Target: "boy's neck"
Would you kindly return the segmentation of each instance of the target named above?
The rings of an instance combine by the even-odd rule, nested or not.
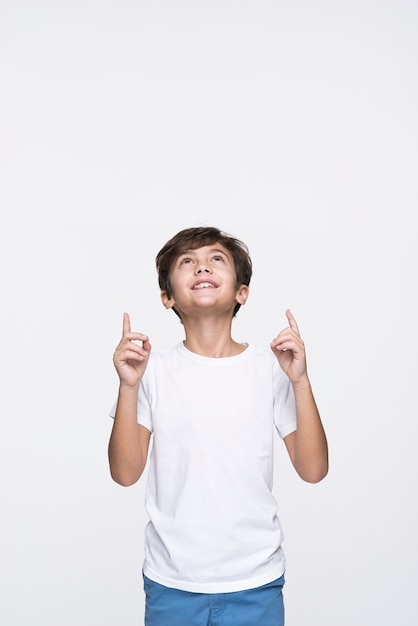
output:
[[[217,325],[216,323],[211,323],[206,319],[205,321],[201,320],[197,323],[192,323],[191,320],[183,322],[185,330],[186,338],[183,345],[190,351],[205,357],[220,358],[235,356],[239,354],[245,350],[247,346],[234,341],[231,335],[231,327],[224,324]]]

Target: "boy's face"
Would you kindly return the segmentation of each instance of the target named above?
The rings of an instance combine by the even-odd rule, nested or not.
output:
[[[218,243],[192,250],[187,250],[181,253],[174,263],[170,271],[170,281],[172,292],[169,297],[165,291],[161,293],[162,302],[166,308],[175,307],[181,317],[206,310],[231,311],[231,318],[236,303],[244,304],[248,296],[249,288],[245,285],[236,286],[236,273],[233,259],[229,251]]]

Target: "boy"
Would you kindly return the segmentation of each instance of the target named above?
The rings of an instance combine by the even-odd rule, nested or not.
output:
[[[270,351],[234,341],[231,335],[232,320],[249,295],[252,266],[247,246],[235,238],[213,227],[198,227],[181,230],[159,251],[156,260],[162,303],[178,315],[185,331],[185,340],[167,351],[153,352],[147,335],[131,331],[129,316],[124,313],[123,336],[113,356],[120,383],[109,447],[110,474],[119,485],[131,485],[139,479],[146,464],[151,434],[153,439],[145,508],[150,516],[145,538],[144,586],[146,595],[145,626],[280,626],[284,623],[283,592],[285,560],[281,546],[283,536],[272,491],[274,426],[281,436],[297,473],[308,482],[319,482],[329,470],[326,438],[308,378],[304,345],[292,313],[286,310],[289,325],[272,341]]]

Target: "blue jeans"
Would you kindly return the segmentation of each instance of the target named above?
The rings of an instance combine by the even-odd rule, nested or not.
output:
[[[166,587],[149,579],[144,576],[144,590],[146,595],[145,618],[145,626],[284,626],[284,610],[282,590],[284,583],[284,576],[268,584],[252,589],[236,592],[208,594],[183,591]]]

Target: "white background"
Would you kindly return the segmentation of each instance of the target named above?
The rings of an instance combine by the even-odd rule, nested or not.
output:
[[[417,224],[418,4],[412,0],[210,0],[102,0],[40,1],[2,0],[0,21],[1,81],[1,355],[2,359],[0,623],[8,626],[134,626],[142,623],[143,605],[141,578],[145,516],[143,506],[144,480],[127,490],[111,482],[107,465],[107,444],[112,422],[108,416],[118,388],[111,356],[120,336],[123,310],[130,311],[135,329],[148,333],[154,348],[169,346],[183,337],[177,317],[160,304],[154,261],[158,249],[181,228],[205,224],[218,226],[248,243],[255,264],[250,298],[234,323],[234,338],[264,346],[286,325],[285,307],[293,309],[307,346],[309,371],[330,445],[330,474],[320,485],[307,485],[297,477],[278,440],[275,488],[285,533],[287,626],[412,626],[416,624],[417,501]]]

